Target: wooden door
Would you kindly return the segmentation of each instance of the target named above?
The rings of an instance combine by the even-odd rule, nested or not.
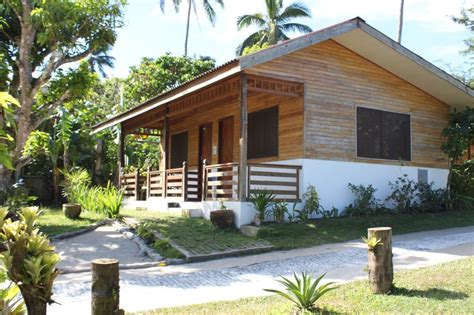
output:
[[[188,155],[188,131],[172,135],[171,138],[171,155],[170,168],[179,168],[183,166],[183,162],[187,161]]]
[[[199,167],[201,168],[203,161],[206,160],[207,164],[212,164],[212,123],[207,123],[205,124],[200,126],[199,137]]]
[[[218,163],[229,163],[233,162],[233,149],[234,127],[234,120],[233,116],[222,119],[219,123],[219,146],[218,159]]]

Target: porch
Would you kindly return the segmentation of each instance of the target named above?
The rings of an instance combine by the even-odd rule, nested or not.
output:
[[[150,169],[145,172],[138,171],[122,175],[120,182],[125,191],[125,197],[131,200],[141,201],[152,200],[164,200],[170,202],[229,201],[240,201],[240,189],[244,189],[245,202],[249,198],[251,193],[260,190],[272,192],[277,200],[292,202],[300,202],[300,179],[302,166],[298,165],[293,165],[269,163],[248,163],[245,170],[246,183],[241,186],[240,163],[229,163],[208,165],[204,162],[201,170],[188,168],[186,161],[182,167],[163,171]]]

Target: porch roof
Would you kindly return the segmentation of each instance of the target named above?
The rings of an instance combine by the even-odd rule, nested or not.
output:
[[[329,39],[333,40],[400,77],[410,83],[454,108],[474,107],[474,90],[441,69],[396,42],[384,34],[367,24],[362,18],[356,18],[286,41],[252,54],[234,59],[175,88],[159,95],[125,112],[115,116],[93,127],[94,132],[98,132],[114,125],[118,124],[178,99],[263,63]]]

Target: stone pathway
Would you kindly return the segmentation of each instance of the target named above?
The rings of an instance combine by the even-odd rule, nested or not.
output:
[[[70,238],[54,242],[53,243],[61,257],[61,261],[58,265],[59,269],[69,272],[81,272],[90,270],[90,262],[95,259],[102,258],[114,258],[119,260],[121,265],[134,265],[153,262],[153,259],[145,255],[131,236],[118,232],[119,226],[115,225],[107,225],[99,227],[93,231]]]
[[[287,276],[295,272],[307,271],[317,274],[327,272],[326,281],[344,282],[366,277],[366,273],[363,270],[367,263],[366,246],[360,242],[355,241],[282,252],[276,252],[245,257],[223,259],[210,262],[168,267],[121,271],[121,306],[128,311],[138,311],[162,307],[199,303],[220,300],[228,300],[251,296],[259,296],[267,294],[261,289],[276,287],[275,279],[281,276]],[[397,269],[416,268],[454,260],[469,255],[474,255],[474,227],[407,234],[394,237],[394,264]],[[90,273],[61,275],[56,283],[54,299],[63,305],[51,306],[49,314],[87,314],[90,309]]]

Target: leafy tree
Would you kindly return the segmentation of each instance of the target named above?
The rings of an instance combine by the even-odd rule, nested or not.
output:
[[[446,138],[446,143],[442,145],[441,150],[447,155],[449,162],[449,171],[447,183],[447,200],[446,209],[452,209],[452,195],[456,192],[451,191],[453,172],[456,164],[460,163],[464,157],[468,149],[474,142],[474,108],[466,108],[465,110],[461,111],[454,110],[450,115],[448,126],[443,129],[442,136]]]
[[[14,107],[19,107],[18,101],[6,92],[0,92],[0,167],[5,167],[9,169],[13,169],[13,166],[10,153],[10,148],[13,142],[13,138],[11,134],[15,127],[16,127],[16,123],[14,117]]]
[[[125,82],[125,92],[129,103],[126,107],[130,107],[154,97],[163,92],[192,79],[197,76],[215,67],[215,60],[208,57],[191,58],[180,56],[173,56],[168,53],[155,59],[149,58],[143,58],[139,66],[130,68],[130,73]]]
[[[237,49],[236,54],[242,55],[245,48],[266,43],[273,45],[283,40],[288,40],[287,32],[294,32],[309,33],[313,31],[309,26],[302,24],[293,22],[294,19],[307,17],[311,19],[311,13],[309,8],[303,3],[294,3],[283,9],[283,0],[265,0],[266,6],[266,12],[260,12],[249,15],[243,15],[237,18],[238,31],[251,26],[257,26],[259,30],[250,35]]]
[[[259,44],[258,43],[254,45],[244,48],[243,52],[242,53],[243,56],[257,52],[266,48],[270,47],[271,46],[267,43],[265,43]]]
[[[191,14],[191,9],[193,8],[197,18],[197,13],[196,0],[186,0],[187,8],[187,19],[185,41],[184,56],[188,56],[188,45],[189,33]],[[214,27],[216,20],[216,14],[214,9],[209,0],[202,0],[202,6],[205,12],[208,19]],[[181,4],[183,0],[171,0],[175,8],[176,12],[178,12]],[[162,12],[164,12],[165,4],[166,0],[160,0],[160,5]],[[213,0],[223,8],[224,6],[224,0]]]
[[[474,7],[469,8],[461,10],[461,15],[458,17],[452,17],[453,21],[459,24],[464,25],[472,34],[474,31]],[[471,37],[465,41],[467,48],[462,53],[471,57],[469,58],[473,58],[474,52],[474,37]]]
[[[76,73],[85,71],[80,67],[74,67],[64,70],[67,66],[90,57],[102,54],[114,44],[117,36],[116,30],[123,25],[122,19],[125,0],[40,1],[28,0],[3,1],[0,5],[0,15],[4,21],[0,25],[0,54],[2,58],[0,69],[8,69],[7,74],[0,70],[0,81],[6,85],[6,90],[19,99],[20,106],[16,112],[18,129],[15,135],[15,146],[12,156],[17,175],[26,161],[22,159],[22,151],[30,133],[43,123],[58,108],[75,97],[82,84]]]

